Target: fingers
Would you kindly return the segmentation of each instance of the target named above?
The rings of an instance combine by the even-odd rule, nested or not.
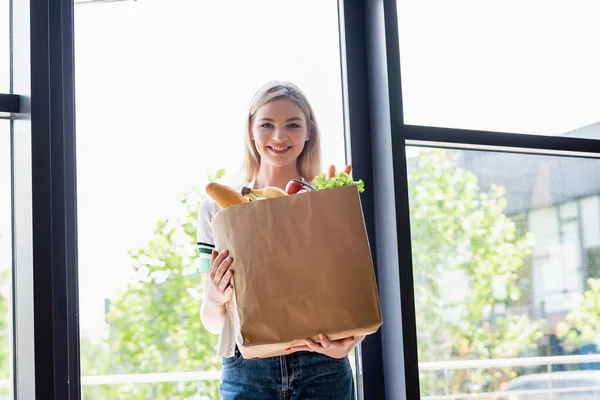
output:
[[[305,339],[305,345],[299,345],[290,347],[284,350],[287,354],[299,351],[309,351],[316,352],[338,358],[346,356],[356,339],[355,337],[350,337],[338,340],[329,340],[325,335],[321,334],[319,337],[320,343],[315,342],[309,338]]]
[[[328,349],[334,347],[347,347],[354,343],[355,339],[355,337],[349,337],[338,340],[330,341],[325,334],[320,334],[319,337],[321,346],[326,349]]]
[[[220,253],[219,253],[215,250],[213,250],[211,257],[211,268],[210,266],[209,277],[214,278],[217,270],[220,265],[227,255],[229,251],[225,250]]]
[[[310,339],[306,339],[305,341],[306,343],[306,347],[307,345],[309,349],[313,351],[320,352],[323,350],[323,346],[321,346],[321,344],[315,342]]]
[[[319,352],[323,351],[324,347],[320,344],[315,342],[310,339],[305,339],[305,345],[298,345],[290,347],[285,349],[286,352],[291,352],[289,353],[300,351],[315,351]]]
[[[308,346],[304,345],[298,345],[300,346],[295,346],[285,349],[285,351],[289,353],[293,353],[299,351],[311,351],[311,350]]]
[[[320,334],[319,336],[321,345],[323,348],[328,349],[332,347],[333,345],[333,343],[329,341],[327,337],[323,334]]]
[[[220,283],[224,275],[227,271],[231,263],[232,259],[228,255],[228,251],[226,250],[216,258],[215,263],[219,262],[219,263],[214,275],[214,281],[217,286]]]
[[[224,290],[225,299],[226,297],[226,302],[229,302],[231,299],[232,298],[234,289],[232,285],[229,285],[225,291]]]
[[[216,258],[218,257],[219,253],[215,250],[213,249],[211,254],[211,258],[209,272],[209,276],[212,280],[214,278],[214,274],[216,270],[215,265]]]
[[[230,283],[232,276],[232,272],[231,270],[227,270],[227,271],[223,276],[220,282],[219,281],[218,287],[219,291],[224,292],[228,287]]]

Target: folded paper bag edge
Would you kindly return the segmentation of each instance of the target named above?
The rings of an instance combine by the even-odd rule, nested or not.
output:
[[[265,358],[288,354],[284,349],[294,346],[298,346],[305,345],[305,339],[298,339],[283,343],[279,343],[251,346],[246,346],[241,343],[237,343],[240,352],[245,359]],[[339,340],[353,336],[367,336],[377,332],[383,323],[381,322],[370,327],[361,329],[356,329],[335,334],[327,335],[330,340]],[[313,337],[312,340],[319,343],[318,337]]]

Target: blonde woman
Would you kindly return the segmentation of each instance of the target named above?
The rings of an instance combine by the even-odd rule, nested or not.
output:
[[[235,262],[225,250],[219,254],[214,250],[213,236],[210,224],[213,216],[220,209],[212,200],[208,199],[201,204],[199,212],[198,241],[200,253],[211,254],[210,260],[206,258],[208,272],[203,274],[204,296],[201,309],[201,320],[208,331],[220,334],[218,352],[223,361],[221,388],[221,399],[354,399],[354,380],[347,355],[363,339],[351,337],[342,340],[330,341],[323,335],[319,344],[308,339],[304,345],[287,349],[288,355],[259,359],[244,359],[237,348],[234,337],[233,326],[226,313],[226,305],[233,295],[231,264]],[[321,170],[320,132],[312,108],[303,93],[290,82],[270,82],[261,88],[252,100],[247,120],[245,166],[246,174],[245,185],[255,189],[273,185],[282,188],[292,179],[312,180]]]

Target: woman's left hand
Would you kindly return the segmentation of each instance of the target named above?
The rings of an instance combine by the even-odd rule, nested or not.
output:
[[[305,339],[307,345],[294,346],[287,349],[288,353],[292,353],[298,351],[311,351],[323,354],[333,358],[341,358],[345,357],[350,353],[357,343],[356,337],[350,337],[339,340],[328,340],[324,334],[319,335],[320,343],[315,342],[310,339]]]

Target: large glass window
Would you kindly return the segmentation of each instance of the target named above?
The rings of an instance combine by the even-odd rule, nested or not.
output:
[[[77,3],[75,10],[77,125],[79,264],[82,384],[85,399],[200,398],[195,396],[217,397],[220,362],[215,356],[217,337],[205,331],[199,320],[201,288],[194,247],[197,205],[208,176],[224,168],[226,182],[238,181],[246,113],[254,92],[269,80],[288,80],[300,86],[313,106],[323,135],[324,164],[342,165],[345,160],[337,2],[324,0],[207,2],[188,0]],[[153,376],[140,376],[144,373],[159,373]]]
[[[600,177],[600,159],[419,148],[412,147],[408,161],[410,208],[421,393],[422,398],[450,399],[475,394],[496,392],[521,390],[529,384],[543,383],[541,389],[571,386],[565,398],[575,398],[578,386],[571,383],[584,381],[586,376],[581,370],[600,368],[600,308],[597,300],[600,296],[600,282],[598,248]],[[584,360],[573,357],[551,362],[545,357],[588,354],[596,359]],[[540,398],[555,398],[546,390]]]
[[[592,1],[572,2],[568,4],[538,0],[525,2],[513,0],[495,4],[470,0],[443,1],[397,0],[404,114],[405,123],[415,125],[588,138],[600,138],[600,54],[598,50],[600,34],[600,3]]]
[[[10,46],[10,30],[9,17],[10,13],[9,6],[9,0],[0,0],[0,93],[9,93],[10,86],[10,60],[9,56]]]
[[[12,386],[12,346],[12,268],[12,238],[11,171],[10,126],[8,121],[0,119],[0,398],[8,400]]]

